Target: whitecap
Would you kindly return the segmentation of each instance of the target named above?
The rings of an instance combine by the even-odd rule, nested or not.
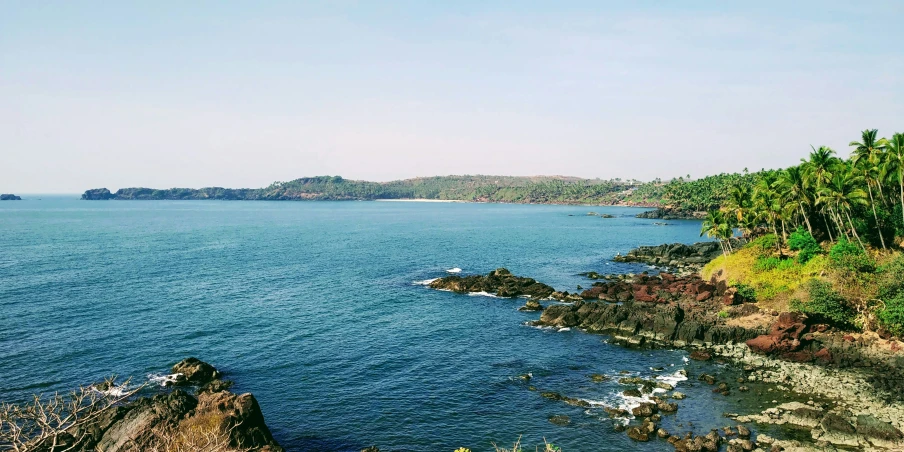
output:
[[[439,279],[440,278],[432,278],[434,279],[430,279],[419,281],[414,281],[413,283],[414,285],[427,286],[431,284],[433,282]]]
[[[571,331],[571,328],[567,327],[566,327],[558,329],[558,332],[566,332]]]
[[[174,385],[183,374],[179,373],[173,374],[148,374],[148,380],[161,386],[169,386]]]
[[[93,386],[91,387],[94,391],[107,396],[114,397],[123,397],[130,391],[126,384],[118,386],[113,386],[109,388],[102,390],[97,388]]]
[[[446,272],[449,273],[461,273],[463,269],[456,267],[455,268],[447,269]]]
[[[473,296],[483,296],[495,298],[502,298],[498,296],[484,291],[480,291],[482,292],[472,292],[468,293],[468,295]]]
[[[656,377],[657,380],[662,381],[676,387],[678,382],[684,381],[688,380],[688,376],[687,378],[686,373],[683,369],[675,372],[671,374],[665,375],[660,375]]]

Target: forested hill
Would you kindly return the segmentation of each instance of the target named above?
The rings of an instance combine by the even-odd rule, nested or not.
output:
[[[446,176],[419,178],[387,182],[375,182],[350,180],[337,176],[306,177],[286,182],[276,182],[267,187],[258,189],[234,189],[215,187],[196,189],[179,188],[165,189],[139,188],[124,188],[112,193],[105,188],[88,190],[82,195],[82,199],[92,200],[115,199],[159,200],[215,199],[224,200],[355,200],[412,199],[455,200],[485,202],[630,205],[657,207],[661,205],[666,184],[658,181],[650,182],[590,179],[556,176],[516,177],[508,176]]]
[[[658,180],[649,182],[616,179],[608,180],[555,176],[516,177],[512,176],[443,176],[419,178],[387,182],[375,182],[351,180],[336,176],[307,177],[285,182],[276,182],[265,188],[253,189],[236,189],[213,187],[197,189],[179,188],[163,189],[141,188],[124,188],[112,193],[105,188],[88,190],[82,195],[82,199],[93,200],[117,199],[140,200],[176,200],[207,199],[230,200],[355,200],[410,199],[453,200],[485,202],[624,205],[667,208],[674,214],[680,215],[709,210],[722,204],[733,187],[739,185],[752,186],[764,172],[746,174],[721,174],[694,180],[674,179],[666,183]]]

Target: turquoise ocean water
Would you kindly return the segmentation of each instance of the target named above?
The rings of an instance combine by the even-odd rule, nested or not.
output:
[[[33,393],[66,390],[116,373],[142,382],[186,356],[196,356],[224,370],[237,384],[234,391],[255,393],[276,438],[289,450],[356,451],[373,443],[388,451],[451,451],[464,445],[478,451],[517,440],[532,445],[547,439],[569,451],[661,450],[665,443],[637,444],[615,431],[601,406],[578,408],[541,398],[539,391],[553,391],[603,404],[624,404],[617,382],[591,383],[589,374],[669,375],[685,367],[695,375],[715,365],[685,362],[683,350],[636,351],[607,344],[603,336],[525,326],[540,314],[517,312],[524,301],[432,291],[416,282],[446,275],[446,269],[461,268],[464,274],[485,273],[501,266],[567,291],[589,283],[578,272],[640,272],[644,266],[611,263],[611,256],[642,244],[699,241],[699,221],[674,221],[669,227],[633,217],[639,209],[606,207],[393,202],[78,201],[76,197],[44,197],[0,203],[0,401],[17,402]],[[673,431],[692,428],[700,434],[727,423],[721,416],[731,403],[692,378],[677,385],[690,396],[662,425]],[[551,415],[568,415],[572,423],[560,427],[547,421]],[[616,215],[612,220],[585,216],[589,210]],[[517,377],[530,371],[530,384]]]

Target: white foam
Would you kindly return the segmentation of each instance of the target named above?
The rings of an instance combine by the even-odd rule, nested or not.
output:
[[[96,392],[112,397],[120,397],[124,396],[129,392],[129,388],[124,384],[119,386],[114,386],[104,390],[102,390],[92,386],[92,389]]]
[[[156,383],[161,386],[169,386],[174,384],[178,381],[178,377],[184,375],[180,373],[173,374],[148,374],[148,380],[152,382]]]
[[[482,292],[471,292],[467,294],[470,296],[483,296],[495,298],[502,298],[498,296],[484,291],[480,291]]]
[[[456,267],[455,268],[447,269],[446,272],[455,274],[456,273],[461,273],[463,269]]]
[[[440,278],[432,278],[434,279],[430,279],[419,281],[414,281],[413,283],[414,285],[427,286],[431,284],[433,282],[439,279]]]
[[[558,332],[566,332],[571,331],[571,328],[567,327],[566,327],[558,329]]]
[[[665,375],[660,375],[655,378],[676,387],[678,382],[689,380],[687,376],[686,377],[686,373],[683,369],[675,372],[671,374]]]

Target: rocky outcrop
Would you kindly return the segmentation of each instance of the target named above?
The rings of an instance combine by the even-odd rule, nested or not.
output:
[[[690,245],[678,243],[653,246],[643,246],[633,249],[624,255],[617,255],[612,259],[618,262],[637,262],[664,267],[683,267],[700,268],[723,253],[722,248],[718,242],[700,242]],[[742,246],[746,241],[736,238],[732,240],[732,247]]]
[[[116,198],[107,188],[99,188],[97,189],[91,189],[84,192],[81,197],[82,200],[107,200]]]
[[[696,273],[688,276],[676,276],[670,273],[661,273],[655,276],[645,274],[637,275],[623,275],[609,278],[605,281],[600,281],[593,283],[592,287],[582,292],[580,298],[586,300],[601,300],[613,302],[623,302],[632,300],[646,302],[665,302],[676,301],[683,298],[690,299],[699,302],[703,302],[714,299],[725,305],[729,306],[750,301],[743,298],[735,288],[729,287],[725,281],[714,278],[710,281],[704,281]],[[592,273],[586,275],[596,275]]]
[[[184,385],[186,384],[203,385],[207,384],[220,377],[220,372],[216,370],[213,366],[194,357],[190,357],[183,360],[173,366],[172,371],[175,377],[176,384]]]
[[[704,304],[691,301],[659,302],[630,301],[620,304],[602,302],[578,302],[571,305],[556,305],[548,307],[536,323],[538,325],[564,327],[579,327],[589,332],[612,335],[614,342],[630,346],[643,346],[653,344],[682,347],[687,346],[706,346],[714,344],[741,343],[763,333],[765,331],[725,325],[719,318],[714,311]]]
[[[15,200],[21,200],[21,197],[18,196],[13,194],[0,194],[0,201]]]
[[[500,268],[484,276],[480,275],[462,276],[454,275],[437,279],[430,283],[429,287],[441,290],[448,290],[458,293],[479,293],[483,292],[502,297],[513,297],[526,296],[536,299],[549,298],[555,291],[552,287],[529,278],[514,276],[508,269]]]
[[[158,448],[170,437],[184,442],[186,437],[208,433],[221,435],[224,442],[236,448],[262,452],[279,452],[283,450],[273,438],[264,421],[263,414],[258,403],[251,393],[238,395],[224,390],[203,392],[196,397],[178,388],[171,392],[140,398],[120,406],[109,407],[93,420],[73,431],[71,438],[83,438],[79,444],[67,444],[73,451],[124,452],[138,452]],[[212,366],[192,357],[174,366],[186,372],[194,383],[217,381],[208,379],[220,373]]]

